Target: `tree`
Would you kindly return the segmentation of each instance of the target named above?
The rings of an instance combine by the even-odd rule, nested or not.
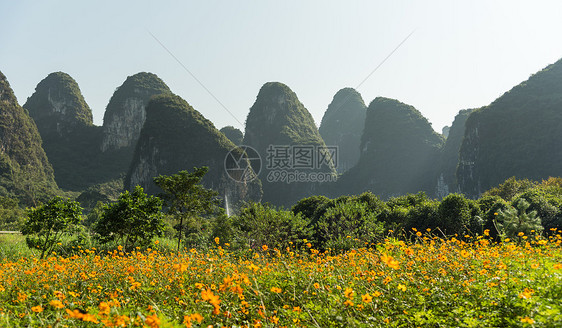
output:
[[[471,219],[471,210],[469,202],[463,195],[457,194],[450,194],[444,198],[439,205],[438,210],[438,220],[435,224],[446,233],[451,235],[453,234],[457,234],[461,235],[469,227]]]
[[[164,224],[161,211],[162,207],[162,200],[154,196],[148,196],[140,186],[136,186],[133,192],[126,191],[120,195],[117,202],[112,204],[107,204],[103,206],[103,212],[99,220],[95,225],[94,230],[99,236],[98,237],[103,244],[112,241],[116,241],[123,245],[125,249],[129,250],[136,246],[143,247],[148,245],[155,236],[161,236],[164,231]]]
[[[236,235],[232,240],[235,247],[240,247],[260,248],[264,245],[273,248],[283,249],[304,239],[310,238],[310,228],[306,226],[308,223],[301,213],[294,214],[292,211],[275,208],[269,204],[254,203],[250,203],[240,209],[240,213],[231,218],[232,225],[235,230]]]
[[[26,235],[26,242],[29,247],[38,249],[42,251],[41,258],[52,251],[56,244],[61,242],[61,238],[65,233],[69,232],[72,227],[80,222],[82,213],[82,209],[77,202],[69,199],[65,200],[60,197],[55,197],[46,204],[38,207],[28,209],[27,214],[28,218],[24,223],[21,231],[23,235]]]
[[[384,224],[376,219],[379,213],[368,209],[367,203],[355,200],[351,200],[347,202],[338,202],[335,207],[329,208],[314,226],[314,238],[318,248],[323,250],[328,248],[335,252],[346,251],[352,248],[364,246],[364,243],[371,243],[377,241],[384,231]]]
[[[194,168],[192,173],[184,170],[170,176],[160,175],[153,180],[164,192],[162,196],[165,201],[168,208],[168,213],[175,217],[180,222],[177,227],[178,233],[178,252],[179,252],[183,230],[183,222],[186,220],[187,232],[193,235],[199,233],[202,223],[199,215],[212,214],[220,202],[217,197],[218,193],[210,189],[204,188],[201,184],[202,179],[208,171],[208,167],[203,167],[199,168]]]
[[[528,236],[533,231],[539,235],[543,229],[541,222],[541,218],[537,216],[537,211],[528,211],[530,204],[525,199],[521,198],[515,202],[513,207],[509,206],[507,209],[498,211],[498,219],[495,223],[499,234],[502,238],[515,238],[521,232]]]

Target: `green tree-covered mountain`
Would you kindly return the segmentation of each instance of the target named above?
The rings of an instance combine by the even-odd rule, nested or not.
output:
[[[236,128],[232,126],[226,126],[220,129],[220,130],[232,143],[236,145],[240,145],[242,143],[243,139],[243,134],[241,130]]]
[[[319,132],[327,146],[338,146],[338,160],[336,168],[339,173],[343,173],[352,167],[358,162],[360,155],[360,147],[361,137],[365,123],[366,111],[366,106],[360,94],[354,88],[345,88],[340,90],[335,94],[322,119]]]
[[[183,170],[191,171],[195,167],[208,166],[210,171],[205,175],[203,182],[205,186],[218,191],[220,195],[228,197],[230,203],[234,204],[240,201],[260,200],[262,191],[259,179],[245,182],[237,182],[229,177],[225,168],[225,157],[236,146],[222,134],[214,125],[179,96],[168,93],[152,97],[146,109],[146,120],[140,135],[129,171],[125,181],[125,188],[131,190],[137,185],[141,186],[149,193],[155,194],[161,192],[152,179],[160,175],[171,175]]]
[[[562,59],[536,73],[527,80],[516,86],[489,105],[475,111],[467,118],[465,135],[461,146],[457,178],[461,191],[471,197],[476,197],[486,190],[502,182],[511,176],[539,180],[554,176],[562,176],[562,148],[560,144],[562,138]]]
[[[431,195],[435,192],[437,177],[437,166],[440,149],[444,143],[443,137],[434,131],[427,119],[415,108],[393,99],[378,97],[369,104],[361,144],[361,156],[357,165],[345,173],[339,180],[337,193],[343,194],[348,193],[358,194],[368,190],[383,198],[417,192],[424,191]]]
[[[35,122],[43,140],[43,147],[53,167],[57,184],[64,189],[77,191],[99,181],[100,168],[92,164],[101,164],[98,160],[98,146],[101,139],[101,128],[93,125],[91,110],[85,101],[77,83],[71,76],[62,72],[56,72],[50,74],[38,84],[33,94],[24,105]]]
[[[145,108],[152,96],[164,93],[172,93],[167,85],[156,75],[152,73],[140,72],[127,78],[121,86],[115,91],[108,104],[104,115],[103,126],[103,139],[101,145],[101,151],[134,149],[146,117],[146,112]]]
[[[30,115],[36,123],[40,133],[43,138],[53,135],[59,136],[70,133],[75,129],[93,125],[93,119],[92,112],[82,95],[79,87],[75,80],[67,74],[62,72],[55,72],[50,74],[38,84],[33,95],[29,97],[23,107],[27,109]]]
[[[465,123],[469,116],[475,109],[466,109],[460,111],[455,117],[452,126],[448,129],[446,142],[442,150],[440,163],[439,176],[437,186],[437,197],[442,198],[451,193],[459,193],[460,191],[457,184],[456,173],[459,160],[459,152],[463,140],[465,129]]]
[[[323,173],[330,175],[336,174],[332,162],[328,159],[325,144],[317,129],[312,116],[289,87],[279,82],[268,82],[262,86],[255,102],[251,108],[246,121],[246,128],[243,144],[250,146],[257,150],[262,159],[262,169],[259,176],[263,183],[264,201],[277,205],[290,205],[302,198],[318,192],[320,184],[309,180],[310,174]],[[305,182],[299,182],[289,181],[291,174],[300,174]]]
[[[11,197],[17,197],[23,205],[36,205],[37,201],[48,199],[59,192],[54,179],[53,170],[41,145],[41,137],[34,122],[25,110],[19,104],[5,76],[0,71],[0,196]]]

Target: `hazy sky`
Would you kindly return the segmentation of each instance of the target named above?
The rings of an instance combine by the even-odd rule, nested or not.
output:
[[[414,106],[426,116],[439,133],[444,125],[450,125],[458,110],[486,105],[534,73],[562,57],[562,2],[558,1],[351,1],[266,1],[262,0],[244,1],[19,1],[0,0],[0,69],[7,77],[21,105],[32,94],[38,82],[54,71],[65,71],[77,81],[86,100],[92,109],[95,123],[101,126],[105,108],[113,92],[129,76],[141,71],[153,72],[165,81],[172,91],[185,99],[219,128],[229,124],[241,128],[261,86],[267,81],[279,81],[288,85],[312,114],[318,125],[334,94],[343,87],[357,87],[367,105],[377,96],[391,97]],[[232,117],[152,36],[151,32],[237,119]],[[368,79],[359,85],[413,30],[413,35]]]

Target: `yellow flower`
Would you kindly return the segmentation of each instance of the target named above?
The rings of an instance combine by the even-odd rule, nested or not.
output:
[[[282,291],[282,289],[277,287],[272,287],[270,290],[271,292],[276,293],[281,293]]]
[[[317,289],[321,288],[320,287],[320,284],[318,283],[314,283],[313,286]]]
[[[268,250],[268,246],[267,245],[263,245],[262,247],[263,251],[267,251]]]
[[[219,244],[220,240],[219,237],[215,237],[214,240],[216,244]]]
[[[110,313],[110,308],[109,304],[105,302],[101,302],[98,307],[99,307],[100,312],[98,313],[102,314],[107,315]]]
[[[562,263],[557,263],[553,265],[553,269],[558,270],[562,270]]]
[[[534,293],[534,291],[533,289],[525,288],[523,292],[518,295],[520,299],[521,298],[528,299],[532,297],[532,293]]]
[[[532,318],[526,317],[520,319],[521,321],[521,322],[530,324],[534,324],[535,322]]]
[[[156,328],[160,327],[160,319],[156,316],[158,315],[152,314],[154,315],[147,316],[145,322],[146,325],[151,328]]]
[[[37,305],[39,306],[31,307],[31,309],[32,311],[38,313],[43,312],[44,309],[43,308],[41,305]]]
[[[402,284],[399,284],[397,287],[397,289],[403,291],[403,292],[406,291],[406,286]]]
[[[61,309],[65,307],[61,301],[59,300],[51,300],[49,303],[51,306],[57,309]]]
[[[518,235],[518,236],[522,237],[520,236],[524,236],[524,233],[523,232],[519,232]]]
[[[353,297],[355,293],[354,293],[353,289],[349,288],[346,288],[344,291],[344,293],[345,297],[350,299],[351,298]]]
[[[344,305],[348,306],[352,306],[355,304],[350,300],[346,300],[344,303]]]
[[[368,303],[372,302],[372,296],[367,293],[368,294],[362,295],[362,300],[364,303]]]

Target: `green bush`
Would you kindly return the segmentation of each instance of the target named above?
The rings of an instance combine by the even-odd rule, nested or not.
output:
[[[314,240],[316,247],[322,250],[330,249],[336,252],[346,251],[350,249],[364,246],[365,243],[369,244],[377,241],[384,231],[384,223],[377,221],[377,212],[368,209],[367,203],[356,201],[350,201],[348,202],[338,202],[335,207],[328,208],[326,212],[314,226]]]
[[[130,250],[136,247],[144,247],[148,246],[153,238],[162,235],[164,227],[161,210],[162,206],[162,201],[158,197],[146,195],[142,187],[136,186],[133,192],[126,191],[120,195],[118,201],[112,204],[104,205],[102,214],[99,220],[95,225],[94,230],[97,234],[98,240],[103,243],[114,242],[118,243],[123,246],[126,250]]]
[[[26,242],[28,247],[37,249],[42,251],[41,258],[50,253],[56,245],[62,242],[62,237],[71,232],[72,227],[80,222],[82,213],[82,209],[77,202],[69,199],[65,200],[60,197],[55,197],[45,204],[36,208],[30,208],[27,212],[28,217],[21,229],[22,234],[26,236]]]
[[[241,248],[248,247],[256,249],[266,245],[270,248],[284,248],[298,243],[305,239],[310,238],[310,229],[308,226],[308,221],[303,218],[301,214],[295,214],[290,211],[277,209],[268,204],[250,203],[241,209],[239,214],[228,219],[222,218],[223,222],[230,222],[234,230],[234,238],[228,241],[227,236],[223,234],[224,242],[230,242],[234,248]]]

